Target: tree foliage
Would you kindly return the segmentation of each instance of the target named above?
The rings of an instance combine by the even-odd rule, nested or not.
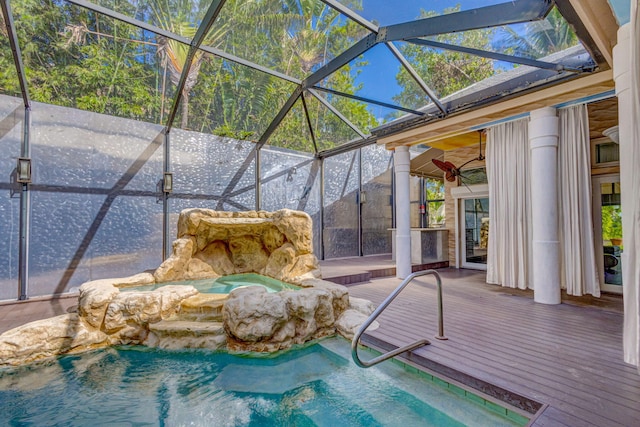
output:
[[[434,49],[415,44],[407,43],[400,47],[401,51],[427,85],[441,98],[467,87],[494,74],[494,68],[491,60],[484,58],[454,51]],[[480,49],[487,49],[490,44],[494,30],[490,29],[437,35],[433,39],[438,42]],[[392,99],[401,105],[410,108],[419,108],[424,106],[424,91],[415,83],[413,79],[405,69],[401,68],[396,76],[397,83],[402,89],[401,93]],[[426,11],[422,10],[419,19],[427,18],[439,15],[434,11]],[[460,11],[460,5],[454,8],[444,9],[445,14]]]
[[[60,0],[23,0],[12,3],[30,93],[32,100],[156,123],[165,124],[176,94],[177,84],[185,66],[189,46]],[[227,0],[219,16],[204,39],[204,44],[299,79],[304,79],[364,36],[367,30],[318,0]],[[295,89],[294,84],[199,50],[194,56],[174,124],[182,128],[255,141],[261,136]],[[504,27],[499,33],[488,29],[434,36],[437,41],[481,49],[498,48],[507,53],[536,57],[577,43],[575,35],[555,9],[543,23],[532,23],[519,32]],[[426,83],[441,98],[495,74],[491,60],[457,52],[433,49],[405,42],[400,49]],[[321,150],[357,137],[356,133],[322,103],[305,92],[305,100],[311,123],[310,129],[300,101],[269,140],[270,144],[312,152],[311,131]],[[101,0],[101,5],[188,39],[193,38],[210,5],[210,0]],[[325,93],[324,98],[354,124],[365,131],[380,124],[364,103]],[[368,63],[359,57],[327,77],[319,84],[353,95],[362,88],[356,83],[359,73]],[[7,38],[0,37],[0,92],[17,96],[20,91]],[[403,68],[395,75],[402,92],[393,99],[404,107],[419,108],[427,102],[426,95]],[[358,10],[362,0],[353,0],[348,5]],[[435,16],[436,12],[422,12],[420,18]],[[457,12],[457,7],[444,12]]]
[[[173,103],[177,85],[185,65],[189,46],[60,0],[25,0],[15,3],[13,14],[18,25],[18,35],[31,97],[35,101],[82,109],[111,115],[164,124]],[[363,36],[364,29],[317,0],[228,0],[204,40],[204,44],[300,79],[304,78]],[[174,125],[187,129],[243,139],[257,140],[295,89],[295,85],[262,72],[220,58],[201,50],[194,56]],[[193,38],[209,6],[210,1],[190,0],[104,0],[100,4],[188,39]],[[314,133],[323,149],[355,137],[355,133],[316,99],[306,97]],[[295,108],[286,119],[281,130],[268,143],[311,152],[307,121],[300,108]],[[9,45],[6,38],[0,39],[0,92],[13,95],[20,93]],[[350,99],[328,99],[356,124],[368,128],[375,124],[374,116],[361,104]],[[344,67],[322,83],[339,90],[354,94],[357,69],[366,64],[357,62]]]
[[[495,44],[498,49],[512,55],[535,58],[540,58],[576,45],[579,41],[575,33],[557,9],[554,7],[545,20],[533,22],[525,24],[524,31],[516,31],[510,27],[502,27],[498,39]]]
[[[603,240],[609,240],[613,238],[622,239],[622,226],[621,205],[609,205],[607,206],[602,206],[602,220]]]
[[[142,30],[58,0],[27,0],[16,3],[13,12],[20,24],[17,29],[30,95],[36,101],[77,108],[118,116],[156,122],[159,111],[159,99],[152,86],[154,73],[154,62],[146,62],[144,54],[150,45],[144,43]],[[3,77],[0,87],[9,92],[17,90],[18,80]],[[2,45],[2,62],[11,61],[11,57],[6,55],[8,44],[4,39]]]

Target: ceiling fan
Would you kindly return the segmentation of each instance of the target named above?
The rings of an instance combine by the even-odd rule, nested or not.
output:
[[[450,182],[454,182],[457,177],[463,178],[461,174],[461,168],[473,161],[481,161],[485,159],[482,153],[482,134],[483,130],[479,130],[479,143],[480,151],[479,156],[469,160],[458,167],[457,167],[452,163],[448,161],[444,161],[437,159],[432,159],[432,162],[440,169],[445,172],[445,179]]]

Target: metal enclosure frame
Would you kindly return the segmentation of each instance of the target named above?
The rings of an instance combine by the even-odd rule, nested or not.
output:
[[[368,34],[337,56],[302,80],[268,68],[210,46],[203,45],[206,36],[225,4],[225,0],[213,0],[193,39],[189,40],[181,36],[84,0],[66,0],[73,4],[188,45],[189,51],[163,131],[163,173],[171,173],[171,132],[192,60],[199,49],[224,60],[250,68],[297,85],[288,99],[256,142],[251,153],[242,165],[245,169],[255,160],[255,208],[261,208],[261,150],[298,99],[301,99],[319,167],[320,191],[320,237],[322,242],[324,226],[325,159],[353,150],[358,150],[358,239],[359,255],[362,255],[362,147],[375,143],[378,138],[441,119],[451,114],[481,107],[501,99],[500,91],[513,93],[516,89],[525,92],[539,89],[544,86],[527,88],[527,83],[533,79],[550,85],[573,79],[582,74],[608,69],[606,61],[568,0],[521,0],[388,26],[378,26],[335,0],[320,0],[325,4],[366,29]],[[425,39],[427,36],[543,19],[555,5],[574,30],[595,62],[564,64],[525,58],[440,43]],[[524,77],[457,99],[447,101],[438,98],[392,42],[401,41],[461,52],[481,57],[525,65],[537,69]],[[318,82],[379,44],[384,44],[432,102],[424,108],[414,110],[356,95],[343,93],[319,86]],[[367,135],[320,95],[319,91],[345,97],[415,115],[371,135]],[[358,135],[358,139],[328,150],[319,150],[304,96],[314,97]],[[20,157],[30,158],[31,106],[28,84],[9,0],[0,0],[1,7],[20,87],[24,108],[23,128]],[[31,201],[31,183],[21,183],[20,200],[20,221],[18,297],[21,301],[29,296],[29,241]],[[170,252],[170,228],[169,219],[171,194],[160,189],[156,197],[162,201],[163,223],[163,237],[162,258],[168,257]],[[221,208],[225,197],[231,197],[245,170],[239,170],[217,201]],[[323,247],[318,258],[324,258],[325,252]]]

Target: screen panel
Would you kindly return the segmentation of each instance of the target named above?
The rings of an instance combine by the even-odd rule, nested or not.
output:
[[[89,280],[134,274],[159,265],[161,253],[161,204],[156,204],[155,181],[161,175],[162,141],[161,126],[69,108],[34,103],[32,112],[31,149],[34,167],[34,181],[31,187],[32,200],[29,296],[55,294],[73,291],[82,283]]]
[[[261,210],[273,211],[285,208],[304,211],[310,215],[313,223],[313,243],[315,256],[320,257],[321,249],[320,231],[321,227],[320,208],[320,161],[307,154],[284,150],[272,147],[260,150],[261,162],[261,199],[262,203]]]
[[[358,151],[356,150],[325,159],[325,166],[324,223],[323,238],[325,259],[346,257],[359,255],[358,197],[359,179],[358,172],[359,164]]]
[[[361,148],[362,162],[362,188],[365,193],[365,199],[362,205],[362,255],[370,255],[391,253],[392,248],[391,243],[392,211],[392,160],[391,152],[379,145],[372,145]]]
[[[18,299],[18,268],[20,209],[20,199],[18,193],[11,197],[12,190],[20,190],[19,184],[12,184],[12,176],[16,167],[16,159],[20,154],[23,129],[24,108],[21,99],[0,95],[0,253],[5,254],[0,260],[0,300]]]

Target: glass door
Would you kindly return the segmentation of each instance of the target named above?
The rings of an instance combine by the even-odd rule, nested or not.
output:
[[[623,250],[622,241],[622,228],[619,175],[593,177],[593,210],[596,253],[596,260],[600,279],[601,289],[608,292],[622,293],[622,287],[621,254]]]
[[[464,268],[470,268],[486,270],[487,266],[487,256],[489,225],[489,198],[471,198],[461,200],[461,218],[463,233],[461,233],[461,247],[462,249],[461,256],[462,261],[460,265]]]

